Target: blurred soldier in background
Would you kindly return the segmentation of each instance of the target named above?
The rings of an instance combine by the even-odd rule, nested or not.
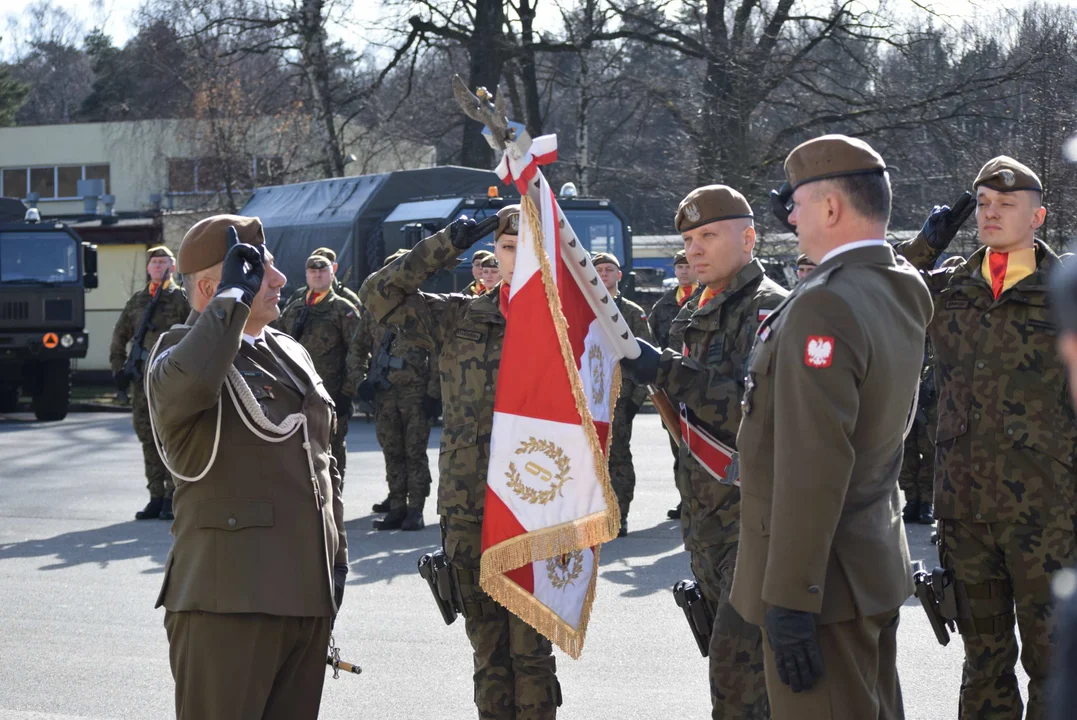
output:
[[[797,259],[796,264],[796,271],[798,282],[801,281],[816,268],[816,264],[805,254],[801,254]]]
[[[501,277],[496,259],[492,255],[482,261],[482,281],[484,288],[492,289],[498,285],[501,281]]]
[[[483,283],[483,262],[494,257],[493,253],[481,249],[474,252],[471,262],[473,281],[465,290],[465,294],[469,294],[476,296],[483,294],[490,288]]]
[[[358,295],[352,290],[343,284],[336,276],[338,271],[337,255],[335,251],[327,247],[321,247],[314,250],[310,255],[324,257],[330,262],[332,273],[332,288],[335,293],[347,300],[357,308],[360,307]],[[305,297],[309,288],[305,285],[299,288],[287,301],[284,307],[286,307],[299,298]]]

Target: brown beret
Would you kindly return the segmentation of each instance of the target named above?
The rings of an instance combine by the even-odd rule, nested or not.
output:
[[[620,269],[620,264],[617,258],[612,253],[600,252],[592,255],[592,264],[597,267],[598,265],[605,264],[613,264]]]
[[[676,252],[673,263],[674,266],[681,264],[688,265],[689,263],[686,256],[686,251],[682,249]]]
[[[337,260],[337,255],[335,251],[327,247],[319,247],[312,252],[311,255],[321,256],[328,259],[331,263],[335,263]]]
[[[493,258],[494,256],[492,252],[485,250],[480,250],[476,251],[473,255],[472,260],[472,264],[476,261],[483,261],[489,258]]]
[[[710,185],[695,189],[681,201],[675,216],[674,226],[679,233],[696,228],[709,223],[732,219],[753,217],[752,209],[743,195],[728,186],[720,185]]]
[[[1030,168],[1014,159],[1007,156],[999,156],[986,163],[980,171],[973,185],[974,189],[982,185],[1000,192],[1008,192],[1026,190],[1042,192],[1043,186],[1037,175]]]
[[[503,234],[518,235],[519,226],[520,208],[519,204],[505,206],[500,209],[497,214],[499,222],[494,234],[495,241]]]
[[[204,219],[193,226],[186,234],[181,242],[178,254],[178,271],[185,275],[200,271],[222,262],[227,252],[227,231],[230,225],[236,228],[240,242],[253,245],[264,244],[265,239],[261,223],[258,218],[233,215],[216,215]]]
[[[174,260],[175,257],[172,251],[168,247],[161,245],[147,249],[147,258],[150,259],[158,257],[166,257]]]
[[[808,265],[814,266],[817,264],[809,258],[806,254],[802,254],[797,257],[796,263],[797,267]]]
[[[312,255],[307,258],[305,267],[309,269],[318,269],[331,267],[331,263],[328,259],[321,255]]]
[[[488,257],[482,259],[481,267],[486,268],[498,268],[499,265],[496,259],[492,254]]]
[[[798,146],[787,156],[784,167],[788,181],[793,189],[810,182],[860,174],[883,173],[887,168],[881,156],[864,141],[842,135],[826,135],[804,142]]]

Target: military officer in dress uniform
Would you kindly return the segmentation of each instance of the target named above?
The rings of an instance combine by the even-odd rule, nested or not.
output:
[[[609,471],[612,485],[620,505],[621,523],[618,537],[624,537],[628,531],[627,519],[636,481],[630,446],[633,420],[648,395],[646,385],[636,382],[626,374],[622,379],[621,390],[615,406],[609,452]],[[652,340],[645,311],[637,304],[619,294],[619,283],[622,277],[619,261],[613,254],[601,252],[593,256],[592,261],[597,273],[635,337],[648,342]]]
[[[341,605],[348,565],[339,476],[330,448],[334,418],[333,403],[304,348],[290,337],[267,326],[278,317],[279,293],[286,280],[265,248],[259,219],[221,214],[200,221],[187,232],[178,251],[178,268],[185,276],[194,310],[187,323],[164,333],[150,357],[146,388],[152,422],[163,460],[175,478],[173,541],[157,606],[164,605],[171,668],[176,684],[176,712],[178,720],[228,720],[314,718],[318,715],[332,620]],[[238,232],[238,243],[227,239],[230,227]]]
[[[476,296],[481,295],[486,292],[489,288],[483,281],[483,263],[490,259],[494,259],[494,254],[486,250],[475,250],[471,262],[473,281],[465,290],[465,294],[470,294]]]
[[[158,246],[148,249],[146,271],[149,278],[148,284],[129,298],[116,323],[111,341],[109,359],[115,383],[120,392],[131,391],[132,421],[143,452],[145,472],[150,499],[145,508],[134,515],[137,520],[153,519],[174,520],[172,508],[173,480],[163,465],[152,439],[147,405],[141,376],[136,379],[127,375],[125,365],[130,354],[149,352],[161,334],[173,325],[184,322],[190,312],[186,292],[169,277],[174,269],[174,255],[166,246]],[[137,338],[140,327],[144,321],[148,324],[140,346],[128,348]],[[151,316],[147,317],[147,308],[159,293]],[[139,372],[145,373],[144,363],[139,362]]]
[[[885,240],[891,205],[890,181],[883,159],[862,140],[831,134],[801,144],[788,155],[784,169],[793,192],[790,219],[797,229],[800,249],[819,265],[763,323],[748,363],[742,422],[736,442],[740,450],[741,500],[740,547],[730,601],[746,620],[763,627],[766,683],[774,720],[903,718],[896,664],[896,637],[900,606],[914,592],[898,485],[904,435],[912,412],[931,307],[930,295],[915,269],[896,256]]]
[[[962,718],[1021,718],[1022,704],[1015,668],[1019,650],[1014,623],[1020,631],[1020,659],[1029,677],[1026,717],[1039,719],[1046,713],[1046,683],[1054,624],[1050,583],[1052,572],[1073,562],[1077,553],[1077,422],[1067,396],[1066,369],[1055,351],[1057,329],[1048,292],[1048,277],[1062,265],[1054,252],[1034,236],[1045,220],[1040,178],[1029,167],[1008,156],[988,160],[974,181],[976,223],[982,247],[967,259],[933,270],[935,263],[974,208],[968,192],[951,208],[943,206],[932,212],[918,238],[898,246],[898,250],[923,272],[935,299],[935,315],[929,328],[939,397],[936,439],[934,513],[938,521],[941,561],[953,573],[968,607],[959,607],[958,627],[966,650],[959,713]]]
[[[495,252],[505,281],[479,296],[467,294],[427,294],[419,286],[438,271],[457,267],[458,258],[490,231],[491,217],[479,224],[463,218],[417,244],[412,250],[365,280],[359,296],[375,320],[440,356],[443,426],[439,464],[438,512],[441,516],[442,540],[461,592],[466,632],[474,651],[474,698],[480,720],[553,720],[562,699],[550,640],[493,601],[479,586],[482,524],[493,417],[493,406],[504,337],[518,232],[520,205],[504,206],[496,215]]]

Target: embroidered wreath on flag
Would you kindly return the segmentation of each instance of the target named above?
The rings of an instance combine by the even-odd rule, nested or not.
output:
[[[602,349],[597,345],[593,345],[588,352],[588,360],[591,372],[592,388],[592,401],[597,406],[601,406],[605,400],[606,391]]]
[[[548,489],[542,490],[536,489],[524,483],[514,463],[510,462],[506,476],[509,480],[507,486],[523,500],[530,504],[546,505],[551,502],[559,495],[564,484],[571,479],[568,475],[570,471],[570,461],[561,448],[551,441],[537,439],[531,436],[527,441],[522,442],[520,446],[514,453],[518,455],[540,452],[555,463],[559,473],[554,476]]]
[[[566,555],[548,559],[547,564],[548,579],[556,590],[562,590],[571,585],[581,576],[584,564],[582,551],[576,550]]]

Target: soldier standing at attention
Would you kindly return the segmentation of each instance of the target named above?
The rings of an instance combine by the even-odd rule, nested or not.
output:
[[[483,281],[483,264],[486,260],[494,258],[494,254],[488,251],[479,249],[474,252],[471,262],[473,281],[465,290],[465,294],[470,294],[476,296],[484,294],[489,289]]]
[[[1041,182],[1031,168],[1003,155],[986,162],[974,182],[976,220],[982,247],[962,263],[930,271],[973,209],[968,192],[952,208],[935,208],[917,239],[898,246],[898,250],[923,272],[936,301],[930,332],[939,397],[936,442],[934,513],[938,520],[940,556],[969,600],[957,623],[966,649],[959,710],[961,718],[1022,718],[1022,702],[1014,669],[1019,654],[1014,621],[1021,633],[1020,658],[1029,678],[1026,718],[1042,718],[1046,712],[1046,681],[1054,620],[1049,579],[1055,570],[1074,561],[1077,496],[1077,423],[1067,395],[1065,367],[1055,351],[1057,330],[1047,289],[1048,276],[1062,264],[1052,250],[1033,236],[1045,220]]]
[[[497,262],[495,257],[492,256],[482,261],[482,281],[484,288],[493,289],[497,284],[501,282],[501,277]]]
[[[439,469],[439,510],[444,548],[457,579],[464,606],[465,630],[474,650],[474,697],[480,720],[552,720],[562,700],[550,641],[490,598],[479,586],[482,524],[493,417],[493,408],[515,259],[520,205],[505,206],[496,215],[495,252],[504,280],[500,286],[478,296],[466,294],[429,294],[419,291],[421,284],[440,270],[455,268],[458,258],[490,231],[491,217],[478,224],[463,217],[415,246],[411,251],[367,279],[360,290],[360,298],[376,320],[439,355],[444,410]]]
[[[798,282],[802,281],[806,277],[818,266],[805,254],[801,254],[797,259],[796,264],[796,271]]]
[[[622,379],[621,390],[615,406],[609,452],[609,470],[612,486],[620,505],[621,523],[618,537],[627,536],[627,520],[636,482],[630,446],[634,418],[648,395],[646,385],[636,382],[626,374]],[[619,262],[614,255],[607,253],[598,253],[593,256],[592,261],[597,273],[632,332],[636,337],[649,343],[652,339],[645,311],[637,304],[619,294],[619,282],[622,277]]]
[[[387,500],[374,506],[374,512],[387,512],[386,517],[373,523],[374,530],[421,530],[424,526],[423,511],[431,484],[427,447],[432,423],[440,411],[441,388],[436,355],[406,336],[399,336],[375,322],[371,313],[364,309],[360,314],[360,323],[355,342],[365,377],[358,387],[358,396],[373,406],[376,436],[383,453],[389,490]],[[408,252],[401,251],[386,259],[386,265]]]
[[[288,304],[274,326],[290,335],[302,345],[310,355],[327,391],[334,400],[336,412],[336,424],[333,432],[332,449],[342,480],[345,476],[347,457],[346,437],[352,410],[352,400],[359,382],[361,362],[354,340],[359,324],[358,312],[355,306],[334,292],[332,285],[334,278],[331,263],[324,256],[312,255],[306,260],[306,277],[308,289],[305,295]]]
[[[356,307],[360,307],[358,295],[352,290],[346,286],[337,278],[338,266],[336,252],[329,247],[318,247],[310,255],[324,257],[330,262],[332,271],[332,289],[337,295],[342,297]],[[286,307],[299,298],[306,297],[309,287],[305,285],[292,294],[283,307]]]
[[[150,282],[130,297],[115,325],[109,352],[111,370],[118,390],[125,393],[131,389],[132,422],[143,451],[145,471],[150,498],[145,508],[135,514],[136,520],[154,519],[173,520],[172,500],[174,487],[172,478],[162,463],[152,438],[143,381],[144,363],[138,362],[137,377],[130,377],[125,370],[129,355],[147,355],[161,334],[173,325],[183,323],[191,311],[185,291],[171,280],[174,263],[173,253],[167,247],[160,246],[148,249],[146,270]],[[136,341],[144,322],[146,326],[138,347],[132,347],[128,352],[128,345]],[[147,316],[147,307],[160,294],[152,311],[152,316]]]
[[[819,265],[763,323],[749,361],[739,434],[741,485],[740,549],[730,601],[747,621],[763,627],[766,683],[774,720],[869,719],[891,720],[904,717],[896,665],[896,638],[900,607],[914,590],[897,483],[905,431],[911,415],[923,357],[926,327],[931,315],[931,296],[915,269],[895,255],[885,238],[891,207],[891,187],[884,160],[862,140],[830,134],[801,144],[787,156],[784,169],[793,192],[790,221],[797,229],[800,249]]]
[[[151,416],[163,459],[176,479],[174,537],[157,606],[164,605],[178,720],[317,718],[321,698],[332,621],[342,602],[348,566],[339,475],[330,447],[334,406],[306,350],[292,338],[267,326],[279,316],[279,293],[287,279],[274,266],[258,218],[223,215],[205,219],[189,229],[179,249],[179,270],[185,274],[195,311],[186,324],[167,331],[156,345],[147,370],[147,391]],[[239,241],[227,237],[233,227]]]
[[[735,448],[746,362],[761,322],[789,293],[765,276],[763,267],[753,256],[756,239],[752,209],[742,194],[724,185],[711,185],[696,189],[681,201],[673,223],[686,244],[686,256],[703,287],[681,309],[670,330],[670,342],[677,348],[660,351],[642,342],[639,359],[622,362],[641,384],[653,384],[666,391],[672,402],[681,406],[682,420],[731,448]],[[708,456],[700,451],[698,432],[683,432],[676,482],[681,498],[684,545],[691,555],[692,568],[715,618],[709,643],[710,681],[713,719],[740,718],[751,720],[768,717],[761,634],[758,628],[745,622],[728,602],[738,551],[740,493],[726,469],[707,464]]]

